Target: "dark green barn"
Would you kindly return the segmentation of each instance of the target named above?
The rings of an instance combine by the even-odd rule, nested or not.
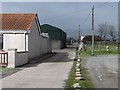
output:
[[[62,30],[61,29],[54,26],[47,24],[43,24],[45,25],[41,25],[42,34],[43,33],[48,33],[50,38],[51,38],[52,42],[52,48],[54,49],[65,48],[66,46],[66,33]]]

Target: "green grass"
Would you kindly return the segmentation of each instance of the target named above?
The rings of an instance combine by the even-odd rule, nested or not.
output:
[[[87,88],[85,89],[90,88],[94,88],[94,86],[91,80],[90,81],[90,77],[87,75],[89,75],[87,69],[85,68],[84,67],[85,62],[83,61],[80,63],[82,64],[81,71],[82,76],[86,79],[85,80],[81,80],[77,81],[75,79],[75,69],[76,61],[74,61],[73,66],[71,69],[68,79],[66,83],[65,89],[68,90],[72,90],[73,89],[72,86],[75,82],[80,83],[80,86],[82,86],[82,88]],[[111,44],[101,44],[101,45],[97,43],[95,43],[94,48],[94,55],[110,54],[120,54],[120,50],[116,49],[117,45],[118,44],[109,43]],[[76,50],[76,57],[74,58],[79,58],[77,56],[80,55],[82,59],[82,60],[87,57],[91,56],[92,50],[91,51],[91,46],[89,46],[91,45],[87,46],[87,50],[85,51],[78,51]],[[109,51],[106,50],[106,46],[109,46]]]
[[[17,68],[12,68],[0,67],[0,71],[2,74],[2,76],[3,78],[13,74],[23,69]]]
[[[12,68],[0,67],[0,72],[4,72],[11,71],[17,71],[21,69],[17,68]]]
[[[81,67],[81,72],[82,76],[86,79],[82,80],[79,81],[79,82],[83,89],[84,88],[94,88],[94,86],[89,77],[88,74],[87,70],[83,67]]]
[[[75,69],[76,61],[75,63],[74,61],[73,66],[70,71],[68,79],[66,83],[65,89],[68,90],[72,90],[72,85],[74,84],[75,80]]]
[[[113,43],[108,44],[104,44],[98,45],[100,44],[96,43],[94,45],[94,55],[105,54],[120,54],[120,50],[116,48],[118,45]],[[92,55],[92,52],[91,45],[87,45],[87,50],[86,51],[82,51],[78,53],[82,53],[83,58],[84,56],[88,56]],[[109,51],[107,51],[106,46],[109,46]]]
[[[80,81],[75,80],[75,68],[77,61],[74,61],[73,65],[69,74],[68,80],[67,80],[65,88],[67,90],[72,90],[73,89],[72,85],[76,82],[76,83],[80,83],[80,86],[82,86],[82,88],[94,88],[94,86],[91,81],[88,75],[88,74],[87,70],[83,67],[81,67],[81,73],[84,78],[84,80],[78,80]],[[76,49],[76,57],[79,53],[79,51],[78,53]]]
[[[94,86],[89,77],[88,74],[87,70],[83,67],[81,67],[81,73],[84,78],[84,80],[78,80],[80,81],[75,80],[75,69],[76,61],[74,61],[73,67],[71,69],[68,79],[66,83],[65,89],[68,90],[72,90],[73,89],[72,85],[76,82],[76,83],[80,83],[80,86],[82,86],[82,88],[94,88]]]

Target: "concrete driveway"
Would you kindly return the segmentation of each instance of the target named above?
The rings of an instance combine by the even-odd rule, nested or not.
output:
[[[57,54],[56,54],[48,59],[47,58],[44,62],[30,65],[29,67],[24,67],[24,69],[12,75],[2,79],[2,87],[5,88],[64,88],[66,81],[68,78],[69,73],[71,68],[73,64],[73,60],[75,56],[75,50],[74,46],[72,47],[71,45],[71,47],[64,49],[60,50],[56,50]]]
[[[85,62],[85,68],[88,70],[89,74],[90,77],[93,82],[93,83],[95,86],[95,88],[118,88],[118,55],[98,55],[100,56],[95,56],[86,58],[85,60],[86,64]]]

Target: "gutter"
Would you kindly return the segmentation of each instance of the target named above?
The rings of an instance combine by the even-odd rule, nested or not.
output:
[[[30,32],[30,30],[0,30],[0,33],[3,34],[29,34]]]

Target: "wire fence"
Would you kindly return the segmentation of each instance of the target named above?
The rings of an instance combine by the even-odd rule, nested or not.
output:
[[[108,48],[110,51],[117,51],[119,47],[117,42],[103,41],[98,41],[100,42],[95,42],[94,45],[94,51],[107,51]],[[92,45],[91,42],[89,42],[85,44],[86,48],[87,51],[88,49],[88,51],[92,49]]]

